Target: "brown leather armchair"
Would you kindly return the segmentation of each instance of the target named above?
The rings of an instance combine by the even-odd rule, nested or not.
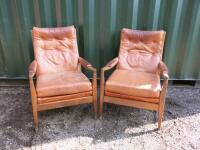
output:
[[[167,67],[162,60],[162,56],[165,37],[165,31],[143,31],[127,29],[122,29],[121,36],[120,48],[118,57],[109,62],[106,66],[101,69],[101,82],[100,87],[101,91],[100,98],[100,117],[102,117],[103,103],[110,103],[127,106],[151,110],[158,112],[158,128],[160,129],[164,111],[165,99],[168,83],[168,71]],[[104,72],[116,66],[117,67],[105,83]],[[160,81],[160,76],[162,75],[164,79],[162,87]]]
[[[77,44],[76,30],[73,25],[68,27],[50,28],[41,28],[33,27],[32,34],[34,49],[35,60],[30,64],[29,69],[29,76],[30,88],[32,100],[32,105],[33,113],[35,128],[38,129],[38,112],[41,111],[50,109],[87,103],[93,103],[95,118],[97,115],[97,90],[96,73],[96,69],[90,64],[85,60],[79,56]],[[92,84],[85,75],[81,71],[81,65],[86,69],[92,71],[93,75]],[[36,86],[34,85],[33,78],[36,74]]]

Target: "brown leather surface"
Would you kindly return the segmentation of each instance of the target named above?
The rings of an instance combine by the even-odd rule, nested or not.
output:
[[[83,92],[91,91],[92,89],[91,83],[83,73],[79,71],[64,71],[62,72],[52,73],[46,74],[42,74],[37,77],[36,89],[38,98],[39,97],[45,97],[61,95],[73,94]]]
[[[116,69],[111,75],[107,81],[106,80],[105,91],[127,95],[142,97],[145,97],[158,98],[160,94],[161,87],[160,82],[160,78],[158,74],[149,73],[136,71],[132,70],[126,70]]]
[[[40,28],[34,27],[32,33],[34,49],[35,59],[36,60],[38,65],[37,72],[38,75],[41,74],[70,70],[71,71],[78,70],[78,57],[79,57],[77,45],[76,31],[73,25],[68,27],[47,28]]]
[[[159,98],[151,98],[147,97],[149,98],[143,97],[139,97],[128,95],[127,95],[116,93],[105,91],[105,96],[115,97],[124,99],[128,99],[133,100],[146,102],[155,103],[159,103]]]
[[[92,91],[87,91],[89,92],[84,92],[80,93],[67,95],[61,96],[55,96],[40,98],[38,98],[38,104],[47,103],[51,102],[64,100],[77,98],[91,96],[92,95]]]
[[[165,36],[165,32],[163,31],[143,31],[127,29],[122,29],[119,56],[119,62],[117,68],[120,69],[124,69],[140,71],[149,72],[154,73],[152,72],[157,72],[158,66],[159,63],[162,58],[163,49]]]

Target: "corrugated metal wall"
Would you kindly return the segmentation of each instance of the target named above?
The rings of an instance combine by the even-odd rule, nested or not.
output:
[[[200,0],[1,0],[0,5],[0,78],[27,78],[27,71],[28,65],[33,59],[33,51],[30,32],[33,26],[47,27],[60,26],[65,26],[74,24],[77,29],[80,55],[84,57],[92,63],[98,69],[103,66],[106,62],[116,56],[117,56],[119,45],[119,35],[121,28],[126,27],[135,29],[152,30],[163,29],[167,31],[164,60],[168,65],[171,79],[200,79],[200,14]]]

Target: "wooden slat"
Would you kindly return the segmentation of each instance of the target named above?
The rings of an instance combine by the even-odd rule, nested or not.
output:
[[[60,101],[64,99],[64,100],[78,98],[92,96],[92,91],[87,91],[89,92],[85,92],[68,95],[56,96],[42,98],[38,98],[38,104],[47,103],[51,102]]]
[[[111,97],[115,97],[124,99],[128,99],[133,100],[146,102],[153,103],[157,103],[158,105],[159,101],[159,98],[154,98],[142,97],[138,97],[130,95],[126,95],[117,93],[109,92],[110,91],[105,91],[105,95]]]
[[[109,103],[111,103],[119,105],[134,107],[144,109],[153,110],[158,111],[158,104],[151,103],[139,101],[130,100],[126,99],[118,98],[114,97],[104,96],[104,102]]]
[[[93,97],[91,96],[87,96],[89,97],[85,97],[79,98],[71,99],[59,101],[46,103],[36,105],[38,106],[38,111],[41,111],[51,109],[64,107],[69,106],[77,105],[87,103],[92,103]]]

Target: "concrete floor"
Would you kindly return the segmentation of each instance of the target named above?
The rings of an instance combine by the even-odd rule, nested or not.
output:
[[[50,150],[59,149],[129,149],[160,149],[200,149],[200,89],[190,87],[186,88],[180,87],[170,87],[167,95],[164,121],[162,125],[162,129],[159,131],[156,130],[157,126],[155,123],[155,113],[151,111],[141,110],[133,108],[111,105],[106,105],[104,111],[104,116],[102,120],[94,120],[93,117],[92,107],[88,105],[69,107],[42,112],[39,115],[39,129],[36,134],[34,131],[31,108],[31,101],[28,87],[0,87],[0,149],[4,150],[23,149],[46,149]]]

